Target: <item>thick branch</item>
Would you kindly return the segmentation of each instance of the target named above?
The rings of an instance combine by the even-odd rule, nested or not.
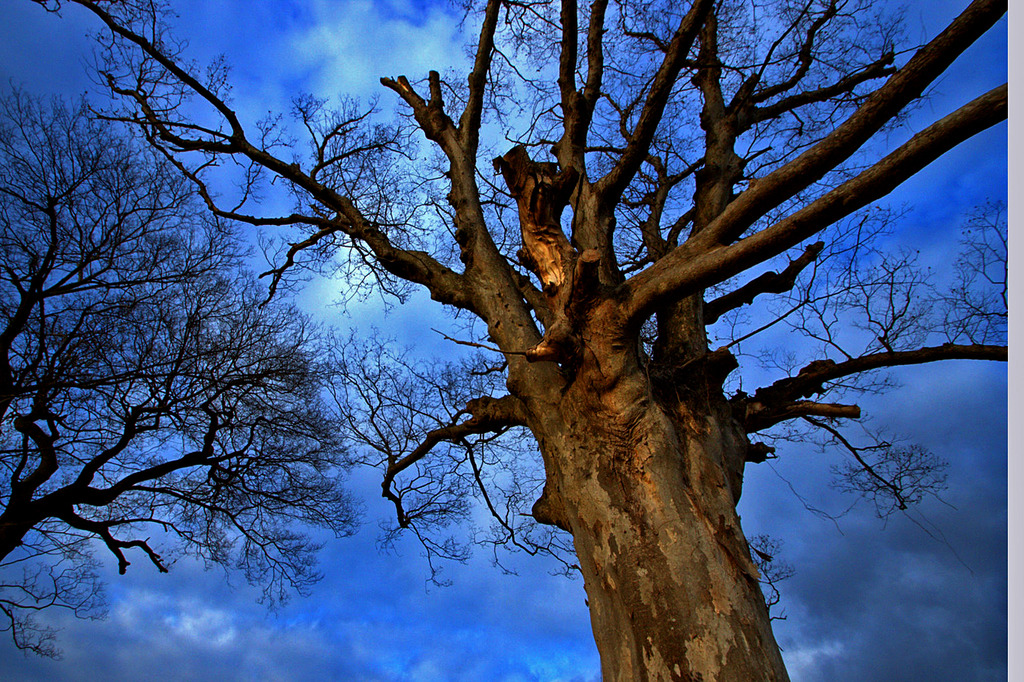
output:
[[[860,407],[856,405],[829,403],[819,403],[811,401],[798,401],[787,403],[766,405],[755,400],[747,403],[744,419],[744,426],[747,432],[751,433],[768,428],[783,421],[803,417],[822,417],[832,419],[844,418],[853,419],[859,419],[861,415]]]
[[[578,57],[578,27],[577,14],[578,10],[576,0],[561,0],[560,21],[562,30],[559,59],[559,71],[557,81],[561,95],[561,103],[566,122],[566,128],[570,126],[570,120],[575,112],[576,80],[576,68]]]
[[[772,271],[761,275],[738,289],[706,303],[704,307],[704,321],[706,325],[713,324],[725,313],[741,306],[752,303],[756,296],[766,293],[784,293],[793,287],[799,274],[816,259],[824,247],[824,243],[819,241],[807,247],[802,255],[791,261],[787,267],[780,272]]]
[[[98,16],[111,32],[136,45],[188,88],[195,92],[217,110],[227,121],[234,135],[241,135],[242,127],[234,111],[223,101],[190,74],[149,40],[143,36],[121,25],[108,13],[91,0],[74,0],[77,4],[81,5]]]
[[[399,76],[395,79],[383,77],[380,80],[381,84],[397,93],[407,104],[412,109],[414,117],[428,139],[437,142],[450,157],[459,151],[455,125],[445,112],[440,89],[440,75],[435,71],[429,71],[428,78],[430,100],[424,100],[413,88],[405,76]]]
[[[183,150],[209,151],[215,153],[239,153],[296,185],[339,214],[343,219],[338,226],[345,233],[366,243],[374,253],[382,267],[394,275],[426,286],[436,299],[465,308],[470,307],[460,277],[423,252],[395,248],[384,233],[367,221],[352,201],[313,179],[309,174],[303,173],[297,164],[288,163],[249,143],[233,110],[223,101],[146,38],[117,23],[114,18],[91,2],[80,0],[82,4],[95,13],[116,34],[138,46],[145,54],[156,61],[187,88],[195,92],[212,106],[224,117],[231,129],[230,144],[199,140],[187,140],[171,134],[165,123],[146,104],[146,97],[140,92],[125,92],[142,106],[148,123],[162,131],[161,135]],[[415,109],[429,118],[434,130],[446,132],[454,128],[443,112],[437,73],[431,73],[431,99],[429,106],[418,97],[404,78],[392,84]]]
[[[295,164],[288,163],[243,141],[243,154],[249,158],[306,191],[313,197],[338,213],[337,217],[329,222],[340,231],[364,243],[369,247],[380,266],[396,277],[425,286],[436,300],[469,310],[474,309],[464,277],[443,265],[427,253],[423,251],[395,247],[385,233],[374,223],[365,218],[351,199],[312,179]]]
[[[47,433],[34,420],[31,416],[19,416],[14,419],[14,428],[35,443],[40,459],[38,466],[27,476],[23,478],[17,478],[17,471],[11,482],[11,493],[9,503],[26,503],[30,500],[33,493],[56,473],[59,467],[56,449],[57,434],[56,426],[51,417],[48,421],[51,432]]]
[[[588,68],[582,94],[583,100],[586,104],[588,115],[593,112],[594,107],[601,93],[604,70],[604,55],[603,38],[605,30],[605,18],[608,0],[594,0],[591,5],[590,16],[587,38],[587,62]],[[581,139],[581,143],[586,141]]]
[[[476,177],[476,153],[486,80],[494,49],[493,40],[501,2],[492,1],[488,3],[473,71],[469,77],[469,99],[457,129],[444,111],[439,74],[432,70],[429,75],[430,98],[428,102],[417,94],[403,75],[394,80],[382,78],[381,83],[399,94],[413,111],[414,116],[427,138],[435,142],[449,160],[450,166],[447,176],[452,184],[447,198],[454,211],[455,237],[467,275],[455,275],[458,281],[455,298],[450,288],[431,288],[433,299],[470,310],[490,321],[488,309],[495,301],[492,296],[488,301],[475,296],[470,283],[477,283],[504,269],[506,291],[515,289],[514,274],[499,252],[486,228]],[[530,320],[524,305],[519,311],[522,320]],[[492,273],[481,278],[479,273]]]
[[[555,147],[556,156],[563,167],[575,167],[582,170],[588,133],[596,103],[601,91],[604,67],[603,38],[607,0],[596,0],[591,4],[590,19],[587,34],[587,71],[582,90],[576,89],[576,71],[578,59],[578,45],[577,2],[573,0],[563,0],[561,10],[562,39],[559,60],[558,86],[560,90],[564,124],[564,135]]]
[[[795,213],[767,228],[728,246],[711,244],[705,239],[708,229],[678,247],[659,261],[624,284],[632,293],[630,316],[637,320],[644,317],[665,299],[680,296],[725,280],[796,245],[889,192],[943,154],[974,135],[1005,120],[1007,113],[1007,87],[1003,85],[976,99],[915,135],[907,142],[872,166]]]
[[[877,90],[843,123],[821,141],[792,161],[766,176],[738,197],[700,237],[703,247],[709,248],[716,244],[727,244],[741,234],[761,216],[811,184],[849,157],[889,121],[922,93],[926,87],[945,71],[953,61],[1006,13],[1006,0],[975,0],[946,30],[918,51],[910,61]]]
[[[661,65],[655,75],[637,123],[628,140],[626,149],[612,170],[597,183],[596,191],[610,203],[617,201],[648,155],[650,146],[682,67],[704,21],[714,4],[711,0],[694,0],[690,9],[682,19]]]
[[[699,34],[700,47],[697,58],[697,68],[692,80],[700,89],[703,99],[700,115],[700,126],[705,134],[704,165],[695,173],[696,184],[694,196],[693,231],[698,232],[720,215],[733,197],[733,186],[742,178],[743,162],[735,151],[736,138],[740,131],[735,112],[727,111],[722,88],[722,66],[719,53],[717,15],[711,12]]]
[[[494,48],[494,38],[501,4],[500,0],[488,0],[473,68],[468,78],[469,94],[467,104],[459,123],[459,132],[463,147],[471,157],[475,156],[478,145],[484,95],[488,73],[491,64]]]
[[[876,353],[837,363],[831,360],[821,360],[813,362],[801,369],[797,376],[783,379],[756,391],[752,400],[764,403],[778,403],[822,393],[824,383],[855,374],[882,368],[919,364],[944,360],[986,360],[1007,361],[1008,351],[1006,346],[944,344],[944,345],[905,351]]]
[[[79,1],[99,16],[114,33],[135,44],[148,56],[156,61],[187,88],[195,92],[212,105],[227,121],[232,131],[228,143],[185,139],[171,133],[166,123],[149,107],[144,93],[112,87],[116,91],[134,98],[142,109],[145,118],[138,122],[154,126],[162,137],[180,149],[241,155],[287,180],[339,215],[332,223],[343,232],[367,244],[382,267],[394,276],[426,286],[434,299],[463,308],[473,309],[462,278],[424,252],[397,248],[379,228],[365,218],[351,199],[318,182],[296,164],[287,162],[249,142],[233,110],[224,102],[147,39],[118,24],[113,17],[86,0]],[[450,120],[444,114],[440,94],[439,76],[433,71],[430,78],[431,99],[429,103],[423,102],[403,77],[391,84],[425,121],[429,128],[447,139],[454,128]]]
[[[64,513],[56,515],[62,520],[72,527],[81,530],[93,533],[103,540],[108,549],[117,557],[119,566],[119,573],[124,576],[130,563],[127,559],[123,550],[135,547],[141,549],[160,572],[165,573],[169,571],[160,556],[149,546],[148,541],[140,540],[120,540],[114,537],[111,532],[112,522],[102,522],[85,519],[69,509]]]
[[[814,60],[814,44],[819,31],[837,15],[837,5],[836,0],[832,0],[823,12],[814,20],[808,28],[803,42],[797,54],[797,69],[789,79],[773,86],[769,86],[751,98],[754,102],[763,101],[794,88],[807,75]],[[780,45],[786,35],[782,35],[769,51],[761,67],[761,71],[754,80],[749,80],[742,90],[748,91],[760,81],[761,75],[767,67],[777,46]],[[797,22],[812,6],[808,3]]]

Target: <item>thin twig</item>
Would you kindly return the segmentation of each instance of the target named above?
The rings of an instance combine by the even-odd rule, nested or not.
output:
[[[439,334],[445,339],[460,345],[462,345],[479,348],[494,352],[502,353],[506,355],[527,355],[527,351],[520,351],[504,350],[484,344],[453,338],[435,328],[431,328],[434,332]]]

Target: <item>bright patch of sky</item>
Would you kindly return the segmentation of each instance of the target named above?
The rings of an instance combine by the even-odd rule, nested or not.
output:
[[[459,30],[457,15],[441,5],[410,2],[406,0],[353,0],[341,3],[328,0],[315,0],[311,4],[311,25],[289,37],[288,44],[294,59],[293,66],[311,70],[310,86],[318,93],[341,93],[366,97],[381,94],[380,78],[406,75],[412,82],[423,78],[429,70],[444,71],[462,59],[464,39]]]

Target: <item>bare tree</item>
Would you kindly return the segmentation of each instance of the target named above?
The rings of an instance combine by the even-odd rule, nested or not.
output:
[[[1006,119],[1007,86],[996,87],[887,149],[884,138],[952,62],[1005,14],[1005,1],[975,0],[941,33],[921,46],[906,46],[897,20],[866,0],[634,2],[485,0],[468,4],[480,31],[465,78],[431,72],[421,84],[399,75],[380,82],[403,102],[409,117],[395,126],[377,125],[350,103],[333,113],[316,97],[296,98],[294,134],[307,141],[296,149],[277,118],[249,124],[231,106],[224,68],[199,72],[187,62],[152,1],[72,0],[102,21],[100,76],[120,102],[106,116],[136,125],[194,184],[214,215],[267,228],[294,228],[302,236],[284,247],[270,277],[275,287],[306,267],[338,271],[353,288],[369,287],[400,299],[415,285],[457,315],[459,341],[494,357],[426,371],[400,359],[375,365],[374,355],[352,351],[336,395],[351,417],[345,428],[383,472],[383,494],[396,505],[398,526],[422,535],[437,554],[458,557],[458,546],[434,534],[468,512],[467,495],[478,494],[494,514],[500,537],[523,539],[522,518],[504,513],[530,490],[531,480],[506,463],[525,463],[532,449],[494,450],[502,434],[530,435],[543,468],[529,514],[534,522],[571,534],[606,680],[787,679],[754,564],[736,512],[746,464],[773,455],[770,436],[796,422],[845,449],[858,468],[843,480],[899,510],[942,481],[940,472],[909,450],[896,451],[846,432],[861,410],[839,396],[886,388],[876,370],[950,359],[1006,360],[1005,334],[977,335],[976,312],[957,317],[975,299],[969,264],[946,318],[934,314],[935,289],[904,254],[890,253],[873,237],[899,216],[879,214],[870,206],[954,146]],[[785,324],[806,338],[811,357],[772,353],[759,356],[779,379],[749,392],[727,387],[751,338]],[[290,186],[297,201],[288,215],[262,214],[257,196],[268,180]],[[231,167],[241,179],[238,202],[213,191],[216,170]],[[506,132],[511,142],[489,149],[484,124]],[[772,320],[742,314],[748,305],[776,312]],[[412,134],[425,136],[431,153],[415,154]],[[529,549],[554,545],[535,535]]]
[[[117,134],[111,125],[92,121],[85,107],[45,106],[19,92],[0,100],[0,568],[0,610],[17,646],[54,655],[53,632],[36,624],[31,615],[42,607],[63,606],[85,616],[102,614],[102,598],[90,549],[97,544],[114,555],[123,574],[134,552],[165,573],[170,563],[157,552],[161,546],[239,569],[271,599],[281,599],[290,586],[302,590],[318,578],[312,555],[317,546],[304,533],[305,523],[348,533],[354,512],[338,485],[344,452],[331,430],[320,391],[327,370],[317,357],[319,334],[298,312],[282,304],[259,306],[262,294],[240,267],[243,255],[237,237],[196,202],[189,182],[154,152]]]

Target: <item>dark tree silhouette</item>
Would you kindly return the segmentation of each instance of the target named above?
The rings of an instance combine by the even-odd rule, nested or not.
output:
[[[847,431],[861,410],[841,397],[886,387],[876,370],[949,359],[1006,360],[1004,311],[987,311],[1000,297],[970,293],[999,274],[971,275],[991,241],[971,241],[958,285],[943,295],[907,254],[891,253],[875,238],[899,217],[871,205],[954,146],[1006,119],[1007,86],[995,87],[909,137],[899,130],[901,119],[952,62],[1006,13],[1005,1],[976,0],[926,45],[906,46],[897,19],[866,0],[634,2],[484,0],[467,4],[479,33],[466,76],[430,74],[419,84],[399,75],[380,80],[404,104],[408,117],[395,125],[376,124],[351,101],[335,111],[311,95],[296,98],[294,126],[273,117],[249,125],[231,106],[226,71],[220,64],[202,73],[186,60],[152,1],[73,0],[102,21],[100,77],[116,98],[106,117],[133,124],[190,179],[215,216],[301,235],[283,248],[269,276],[274,289],[308,267],[338,274],[356,291],[368,288],[402,299],[416,285],[457,316],[452,338],[484,352],[475,362],[424,365],[352,345],[343,349],[335,395],[346,416],[345,433],[365,445],[364,459],[383,470],[383,495],[396,505],[398,527],[418,534],[434,555],[460,557],[459,545],[437,533],[469,512],[472,493],[494,514],[498,540],[533,551],[555,550],[568,532],[585,585],[604,676],[609,680],[781,680],[787,677],[737,512],[745,466],[775,455],[771,437],[822,437],[846,452],[856,467],[838,472],[842,481],[878,501],[880,513],[903,508],[942,483],[941,467],[914,448]],[[813,356],[767,352],[761,357],[778,379],[745,393],[730,378],[760,332],[787,326]],[[258,198],[270,179],[294,190],[294,210],[282,216],[262,211]],[[238,201],[214,191],[218,171],[229,167],[241,181]],[[539,466],[530,467],[530,449],[507,435],[535,441]],[[505,132],[509,141],[495,145],[483,131]],[[745,316],[746,305],[776,314]],[[414,148],[425,136],[429,154]]]
[[[135,553],[167,572],[159,546],[238,568],[271,599],[280,599],[289,586],[302,590],[318,578],[312,556],[316,546],[303,532],[306,523],[346,534],[353,510],[338,486],[343,454],[320,396],[326,369],[318,359],[319,333],[296,311],[282,304],[259,306],[261,294],[240,266],[243,254],[236,237],[196,202],[189,181],[147,147],[134,144],[107,124],[92,121],[85,107],[45,106],[17,91],[0,101],[0,524],[0,610],[17,646],[55,655],[53,632],[36,624],[31,614],[47,606],[64,606],[85,617],[102,614],[102,598],[90,549],[97,544],[113,553],[123,574]]]
[[[766,605],[769,611],[781,602],[781,594],[778,588],[779,583],[795,575],[795,569],[779,557],[782,547],[782,542],[761,533],[748,539],[751,551],[751,556],[761,575],[761,583]],[[771,620],[785,620],[784,611],[776,615],[770,615]]]

